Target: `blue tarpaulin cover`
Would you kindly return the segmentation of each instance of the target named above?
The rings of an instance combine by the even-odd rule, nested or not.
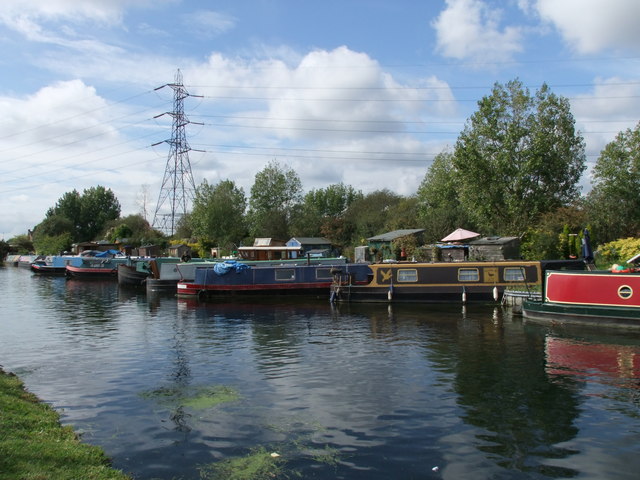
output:
[[[231,260],[230,261],[226,261],[215,264],[213,268],[215,273],[220,276],[224,275],[228,273],[233,270],[239,273],[250,268],[248,265]]]
[[[111,249],[97,254],[94,256],[99,257],[106,257],[119,255],[121,253],[117,250],[115,250]]]

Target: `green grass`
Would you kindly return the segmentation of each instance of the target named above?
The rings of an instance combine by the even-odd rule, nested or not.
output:
[[[101,448],[82,443],[72,429],[61,425],[59,415],[48,405],[43,403],[34,395],[26,391],[21,381],[14,375],[6,373],[0,368],[0,480],[131,480],[120,471],[111,468],[108,459]]]

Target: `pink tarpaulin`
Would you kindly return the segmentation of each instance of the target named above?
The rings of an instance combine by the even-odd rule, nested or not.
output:
[[[447,236],[440,240],[446,242],[452,242],[465,240],[473,238],[480,236],[480,234],[460,228],[458,228]]]

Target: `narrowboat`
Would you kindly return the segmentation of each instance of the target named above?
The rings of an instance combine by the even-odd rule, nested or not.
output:
[[[425,263],[413,262],[379,263],[369,265],[371,273],[366,284],[354,284],[346,276],[336,276],[331,287],[330,300],[337,302],[430,303],[477,303],[500,302],[505,289],[519,286],[534,287],[540,285],[544,270],[552,266],[559,268],[585,268],[582,260],[514,261],[474,261]]]
[[[526,321],[535,323],[558,324],[573,324],[620,327],[640,329],[640,273],[632,269],[623,271],[619,270],[555,271],[548,271],[545,276],[542,301],[527,300],[523,302],[522,313]]]
[[[36,255],[30,254],[28,255],[20,255],[18,259],[17,266],[21,268],[31,269],[31,264],[39,257]]]
[[[66,274],[66,266],[76,261],[78,261],[79,257],[70,255],[66,256],[59,255],[61,256],[39,256],[31,265],[32,272],[38,275],[59,275],[61,276]]]
[[[214,260],[210,259],[206,260],[196,259],[192,259],[188,262],[170,263],[154,261],[150,262],[151,275],[146,282],[146,287],[147,293],[176,293],[178,282],[193,282],[195,278],[197,269],[204,268],[212,268],[221,263],[228,262],[241,261],[236,259],[226,259],[222,258]],[[243,264],[254,266],[281,266],[304,265],[342,265],[347,263],[346,257],[308,257],[309,258],[261,260],[242,260]]]
[[[161,257],[153,259],[149,263],[149,275],[145,282],[147,294],[164,293],[176,293],[178,281],[185,280],[194,280],[196,267],[201,266],[214,266],[218,261],[195,258],[190,259],[186,262],[182,259],[172,260],[177,257]]]
[[[71,278],[81,278],[86,279],[97,278],[117,280],[117,269],[119,264],[127,263],[128,259],[119,252],[114,250],[110,250],[103,252],[91,252],[91,255],[84,252],[80,255],[79,260],[66,265],[66,275]]]
[[[134,262],[130,263],[122,263],[117,265],[117,274],[118,284],[122,286],[142,286],[149,275],[149,271],[144,269],[144,266],[148,265],[147,263],[139,262]]]
[[[275,294],[298,295],[328,295],[334,275],[348,276],[354,284],[364,283],[370,273],[369,266],[365,264],[297,264],[275,265],[250,265],[238,262],[221,262],[213,267],[200,267],[195,270],[195,277],[193,281],[180,281],[177,285],[177,295],[183,297],[196,297],[200,298],[219,295],[271,295]]]

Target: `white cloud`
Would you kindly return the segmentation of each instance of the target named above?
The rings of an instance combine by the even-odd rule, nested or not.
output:
[[[79,191],[100,184],[108,188],[114,185],[122,185],[122,194],[128,193],[128,179],[121,174],[129,168],[134,169],[137,157],[145,153],[135,151],[126,156],[127,146],[115,127],[113,118],[122,113],[119,108],[109,105],[96,92],[94,88],[79,80],[51,84],[24,98],[0,97],[0,114],[5,121],[2,136],[2,172],[0,184],[0,209],[13,215],[12,222],[2,222],[7,237],[24,232],[41,221],[48,208],[54,205],[63,193],[75,189]],[[6,228],[7,224],[19,225],[21,232]]]
[[[247,148],[211,154],[198,164],[198,171],[206,171],[209,179],[223,177],[233,178],[248,192],[257,172],[270,160],[275,159],[290,166],[299,172],[306,190],[342,181],[366,190],[390,188],[400,193],[409,194],[415,191],[433,155],[441,150],[442,145],[435,146],[410,132],[432,128],[420,120],[433,118],[440,121],[456,114],[453,94],[446,83],[432,75],[411,85],[400,83],[367,55],[342,46],[332,50],[313,50],[291,65],[279,59],[240,59],[213,54],[205,65],[183,71],[188,83],[204,86],[191,93],[201,94],[215,102],[215,109],[220,115],[229,110],[231,118],[227,120],[214,120],[215,126],[209,126],[202,130],[197,141],[213,145],[244,144]],[[407,125],[407,120],[414,120],[416,125]],[[393,179],[387,174],[394,168]]]
[[[589,162],[593,164],[606,144],[614,140],[618,133],[629,128],[635,128],[638,122],[638,117],[637,113],[640,109],[640,85],[635,81],[628,81],[624,79],[614,77],[605,79],[595,79],[595,86],[591,92],[574,96],[571,101],[571,107],[578,129],[583,133],[588,149],[587,153]]]
[[[222,13],[211,11],[200,10],[182,15],[182,22],[187,27],[189,32],[195,32],[199,35],[205,37],[214,37],[233,29],[237,20],[233,17]]]
[[[0,21],[10,27],[14,27],[25,19],[35,22],[46,21],[66,21],[75,23],[84,22],[89,20],[109,25],[121,24],[122,18],[122,9],[128,4],[127,0],[45,0],[4,0],[0,8]]]
[[[446,0],[446,7],[432,24],[437,34],[437,51],[445,56],[462,60],[471,60],[481,62],[509,61],[515,53],[522,51],[522,32],[520,28],[507,26],[500,30],[500,24],[502,12],[496,9],[492,9],[480,0]]]
[[[635,51],[640,50],[640,29],[637,22],[640,17],[640,1],[633,0],[538,0],[536,6],[539,15],[545,20],[552,23],[559,31],[566,41],[578,52],[582,54],[593,54],[610,48],[617,49],[629,49]]]

